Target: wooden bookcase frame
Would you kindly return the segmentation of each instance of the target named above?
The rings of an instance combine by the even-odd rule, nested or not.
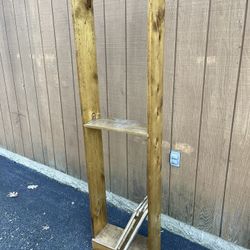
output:
[[[93,0],[72,0],[74,29],[75,37],[79,86],[80,92],[81,108],[84,136],[90,203],[90,208],[92,221],[93,241],[93,249],[115,249],[114,246],[122,233],[122,229],[107,223],[105,183],[103,153],[102,134],[101,129],[113,130],[147,137],[147,184],[148,206],[148,237],[137,236],[129,249],[141,249],[160,250],[160,224],[161,202],[161,170],[162,148],[162,120],[163,90],[164,23],[165,7],[165,0],[148,0],[148,86],[147,109],[148,123],[146,128],[142,128],[139,124],[126,120],[100,119],[100,111],[98,82],[96,52],[96,45],[94,27]]]

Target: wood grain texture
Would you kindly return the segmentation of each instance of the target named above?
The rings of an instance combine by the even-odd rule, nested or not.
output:
[[[209,31],[205,82],[200,141],[197,183],[195,202],[194,221],[194,225],[201,229],[217,235],[219,235],[222,212],[222,205],[224,192],[230,136],[232,122],[234,101],[237,81],[241,47],[245,8],[245,0],[240,1],[211,1],[211,8],[210,26]]]
[[[3,69],[1,53],[0,55],[0,90],[1,88],[0,94],[1,98],[0,99],[1,110],[2,120],[2,127],[1,129],[3,133],[4,131],[4,138],[5,144],[2,144],[2,147],[3,146],[10,150],[15,152],[15,145],[12,122],[11,117],[10,111],[8,98],[6,88],[6,84],[5,77]]]
[[[163,118],[162,114],[163,98],[163,69],[164,47],[164,40],[165,2],[164,0],[148,0],[148,23],[147,27],[148,29],[148,95],[147,99],[148,133],[147,158],[147,184],[148,206],[149,213],[148,216],[148,241],[147,243],[148,249],[160,249],[161,245],[160,236],[160,224],[161,202],[161,174],[162,152],[162,142]]]
[[[138,1],[128,0],[126,2],[126,37],[127,47],[126,51],[127,71],[127,113],[128,119],[136,120],[142,124],[146,124],[147,122],[146,116],[147,110],[147,38],[147,1],[141,0]],[[147,181],[146,174],[146,169],[147,152],[146,154],[147,143],[146,138],[141,138],[132,136],[128,136],[128,197],[137,202],[141,202],[146,194],[146,185]]]
[[[56,45],[55,40],[55,34],[51,1],[49,0],[42,1],[38,0],[39,17],[40,23],[41,32],[43,49],[45,64],[45,70],[47,78],[47,82],[49,105],[50,109],[51,125],[53,136],[54,147],[56,167],[59,170],[66,172],[67,170],[67,164],[65,144],[64,126],[63,122],[62,111],[62,106],[60,93],[59,76],[57,61]]]
[[[175,88],[174,93],[174,107],[172,137],[172,149],[177,150],[181,152],[181,168],[171,168],[170,191],[170,208],[169,212],[170,216],[192,225],[196,175],[197,159],[197,155],[202,98],[204,69],[206,46],[209,9],[209,0],[199,1],[194,0],[192,1],[180,0],[178,7],[178,19],[177,40],[175,77],[174,84]]]
[[[30,39],[27,27],[27,23],[25,6],[24,1],[13,0],[13,4],[14,16],[16,24],[17,36],[19,43],[20,59],[21,57],[22,74],[25,88],[25,92],[27,100],[27,111],[29,120],[31,137],[32,139],[32,144],[34,156],[34,160],[35,160],[44,164],[43,145],[41,133],[41,127],[40,116],[38,106],[37,95],[37,91],[34,74],[34,70],[31,51],[30,44]]]
[[[72,0],[72,7],[74,24],[75,40],[77,52],[77,57],[78,77],[80,93],[81,103],[82,120],[83,124],[86,123],[94,118],[99,118],[100,116],[98,80],[97,71],[96,50],[93,9],[93,1],[85,0]],[[107,222],[105,185],[104,166],[103,157],[102,138],[101,131],[92,129],[84,128],[84,135],[86,155],[88,180],[90,199],[90,203],[93,233],[94,237],[103,229]]]
[[[250,131],[249,133],[250,122],[249,118],[250,112],[250,36],[250,6],[248,3],[247,16],[245,23],[245,34],[242,46],[242,56],[239,74],[239,81],[233,128],[230,154],[226,187],[225,199],[223,215],[222,232],[222,237],[226,239],[241,245],[247,248],[250,248],[250,183],[250,170],[249,165],[250,157],[249,153],[250,143]]]
[[[23,140],[24,155],[32,160],[34,156],[33,147],[29,116],[30,116],[27,104],[27,96],[23,73],[23,68],[22,59],[20,53],[20,47],[17,34],[17,29],[13,6],[13,2],[9,1],[2,1],[3,5],[2,4],[3,9],[6,32],[7,45],[6,49],[9,50],[9,54],[11,62],[11,71],[13,75],[13,79],[15,91],[16,98],[18,107],[18,111],[17,115],[19,116],[22,135],[21,133],[22,142]]]
[[[16,94],[16,93],[12,71],[13,72],[11,61],[8,44],[7,39],[6,24],[4,16],[3,8],[3,4],[1,0],[1,5],[0,24],[1,22],[0,29],[1,34],[0,39],[0,43],[1,53],[0,57],[1,61],[1,68],[3,72],[4,79],[2,79],[1,84],[2,90],[5,90],[7,102],[11,120],[13,132],[13,138],[15,146],[14,152],[16,152],[19,154],[24,155],[24,150],[22,137],[22,133],[19,115],[19,111]],[[4,99],[4,96],[1,96],[1,99]],[[7,119],[6,117],[3,119]]]
[[[83,132],[82,126],[81,109],[80,100],[79,89],[77,72],[76,57],[76,52],[75,45],[73,24],[72,15],[72,5],[70,0],[67,0],[68,4],[68,18],[69,22],[70,38],[71,49],[72,65],[73,73],[74,87],[75,97],[76,113],[78,140],[79,146],[78,150],[80,163],[80,169],[81,179],[85,180],[86,181],[87,179],[86,166],[85,147],[84,149]]]
[[[6,134],[4,125],[3,116],[3,112],[2,107],[0,102],[0,143],[1,147],[5,147],[7,146],[6,139]]]
[[[113,225],[109,224],[108,223],[105,227],[96,238],[94,238],[92,242],[94,250],[102,250],[115,249],[116,244],[123,231],[123,229]],[[130,247],[128,248],[131,250],[137,250],[146,249],[146,238],[142,236],[138,235],[132,243]]]
[[[97,63],[98,75],[100,96],[100,106],[101,114],[103,118],[108,118],[108,102],[107,93],[108,89],[107,82],[107,75],[106,68],[107,70],[106,51],[106,39],[105,28],[106,30],[105,23],[105,0],[100,0],[98,1],[94,1],[94,18],[95,28],[96,40],[97,48],[96,46],[97,54]],[[105,173],[106,185],[106,189],[110,191],[111,185],[110,174],[109,151],[109,132],[103,130],[102,135],[103,141],[104,163]]]
[[[122,0],[105,0],[105,20],[106,40],[107,74],[108,94],[107,92],[108,100],[108,118],[114,118],[125,119],[127,118],[126,107],[126,46],[125,19],[125,7],[126,1]],[[114,133],[109,133],[110,148],[109,157],[110,167],[111,191],[126,198],[128,194],[127,185],[127,144],[126,135],[118,135]]]
[[[139,136],[146,137],[148,136],[146,127],[144,127],[136,121],[131,120],[113,119],[95,119],[97,120],[92,120],[87,123],[84,124],[84,127],[89,128],[98,129],[102,129],[106,130],[113,131],[130,134]]]
[[[241,74],[237,98],[236,113],[234,114],[235,99],[246,5],[247,0],[233,1],[212,0],[207,46],[207,58],[201,53],[204,48],[204,33],[207,29],[204,21],[207,17],[208,1],[166,0],[164,73],[162,181],[163,185],[163,211],[168,212],[169,206],[171,215],[188,222],[194,217],[194,225],[240,244],[247,246],[249,232],[247,195],[250,189],[245,180],[248,176],[247,168],[248,134],[247,108],[248,84],[248,42],[249,16],[246,22],[246,33],[241,65]],[[66,172],[67,160],[72,159],[77,163],[80,157],[81,178],[86,180],[83,134],[77,73],[76,68],[74,36],[71,14],[71,1],[31,0],[10,1],[0,0],[0,100],[3,128],[6,135],[1,136],[6,148],[25,156],[34,147],[34,157],[39,147],[34,146],[40,132],[45,164]],[[145,123],[146,119],[146,21],[146,1],[134,1],[130,0],[112,1],[96,0],[94,5],[100,102],[102,118],[119,118],[136,120]],[[106,188],[113,191],[139,202],[146,190],[146,142],[145,138],[124,135],[121,139],[117,133],[110,132],[113,142],[110,155],[108,132],[103,133]],[[199,107],[201,85],[199,84],[204,60],[206,64],[203,106],[201,113],[201,130],[199,143],[197,136],[197,126],[200,122]],[[169,166],[169,152],[171,147],[180,150],[182,154],[181,168],[177,170]],[[34,81],[37,92],[38,109],[30,104],[35,100],[35,87],[25,88]],[[194,216],[192,214],[192,196],[196,185]],[[39,123],[33,119],[38,116],[39,111],[41,131],[32,125]],[[198,158],[197,183],[194,182],[196,158]],[[69,174],[75,171],[76,163],[68,165]],[[111,161],[112,179],[109,178],[109,158]],[[76,139],[69,149],[71,133]],[[231,131],[234,115],[235,119],[232,136]],[[65,115],[70,109],[70,120]],[[230,160],[228,165],[228,155],[230,151]],[[169,192],[172,202],[169,204]],[[69,89],[69,94],[63,86]],[[25,23],[24,11],[27,19]]]
[[[56,52],[58,68],[59,80],[59,87],[62,109],[62,115],[65,139],[65,145],[67,164],[67,170],[68,174],[80,178],[81,175],[80,170],[80,161],[78,149],[79,147],[78,136],[77,123],[76,104],[75,99],[76,101],[74,86],[73,70],[72,66],[71,45],[69,25],[67,0],[53,0],[52,3],[53,19],[55,32]]]
[[[33,1],[25,0],[24,4],[26,12],[27,24],[30,42],[31,57],[33,62],[33,66],[34,76],[36,86],[37,98],[39,113],[41,129],[42,145],[43,154],[44,158],[44,163],[52,167],[55,167],[55,160],[54,151],[53,136],[52,132],[49,102],[47,83],[47,78],[45,68],[45,63],[43,49],[42,39],[41,34],[39,13],[37,3],[37,1]]]
[[[170,179],[170,170],[169,157],[171,141],[172,127],[172,121],[173,109],[172,105],[174,96],[173,96],[175,68],[175,61],[176,39],[177,21],[176,23],[178,1],[172,0],[166,1],[166,5],[165,12],[166,10],[165,19],[165,34],[164,57],[164,68],[163,105],[163,136],[162,151],[163,149],[162,158],[162,193],[162,208],[163,212],[168,213],[169,207],[169,197],[170,191],[169,187]]]

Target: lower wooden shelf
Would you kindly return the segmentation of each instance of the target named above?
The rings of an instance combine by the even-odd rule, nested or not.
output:
[[[119,227],[115,226],[111,224],[107,224],[103,229],[96,237],[92,239],[92,245],[94,250],[114,250],[117,243],[123,231],[123,229]],[[130,246],[129,250],[146,250],[147,248],[147,238],[143,236],[139,235],[138,234]]]

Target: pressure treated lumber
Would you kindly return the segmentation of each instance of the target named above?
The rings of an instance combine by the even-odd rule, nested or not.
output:
[[[99,250],[110,250],[115,249],[115,247],[123,231],[123,229],[119,227],[109,224],[107,224],[97,237],[92,240],[93,248]],[[145,237],[139,235],[138,234],[130,246],[129,250],[138,250],[147,249],[147,242]]]
[[[107,130],[120,132],[141,136],[147,137],[147,129],[143,127],[136,121],[131,120],[115,119],[95,119],[97,120],[92,120],[85,124],[84,123],[84,127],[89,128],[98,129],[102,129]]]
[[[96,47],[94,29],[93,4],[93,0],[72,0],[73,17],[77,55],[78,77],[80,93],[82,118],[83,124],[88,122],[93,119],[99,118],[100,114],[98,90],[98,83],[96,57]],[[104,227],[107,223],[106,206],[105,185],[104,166],[103,157],[102,138],[101,131],[87,128],[84,128],[84,136],[87,166],[88,183],[89,187],[90,200],[90,204],[93,233],[95,237]]]
[[[160,224],[161,202],[161,171],[162,149],[162,127],[163,129],[162,120],[163,88],[163,63],[164,29],[165,3],[164,0],[149,0],[148,3],[148,111],[148,129],[147,164],[147,188],[149,212],[148,217],[148,241],[147,245],[149,250],[160,250]]]

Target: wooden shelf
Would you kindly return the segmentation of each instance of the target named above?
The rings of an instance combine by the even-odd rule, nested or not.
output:
[[[93,239],[92,240],[93,249],[96,250],[110,250],[115,249],[115,247],[123,231],[123,229],[119,227],[115,226],[111,224],[107,224],[99,234]],[[137,235],[136,237],[129,248],[129,250],[138,250],[147,249],[147,238],[140,235]]]
[[[147,129],[139,124],[138,122],[132,120],[112,119],[98,119],[96,120],[92,120],[85,124],[84,123],[84,127],[88,128],[97,129],[101,129],[120,132],[131,134],[139,136],[148,137]]]

